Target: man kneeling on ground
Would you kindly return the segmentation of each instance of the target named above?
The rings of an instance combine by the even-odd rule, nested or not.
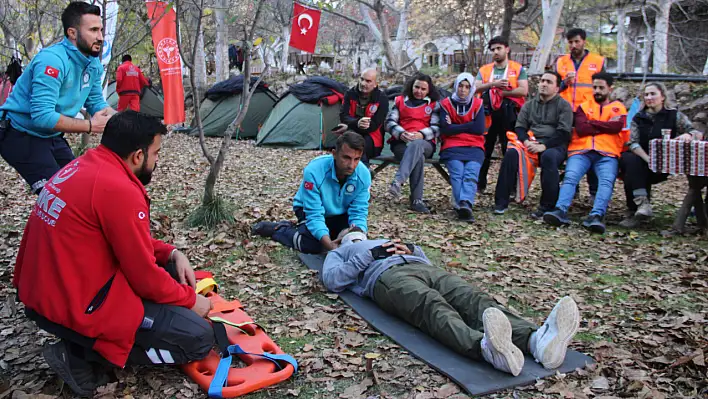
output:
[[[455,351],[474,360],[484,359],[497,369],[517,376],[521,372],[524,362],[524,353],[530,354],[547,369],[559,368],[564,360],[568,344],[579,327],[579,312],[576,304],[571,297],[564,297],[558,302],[541,328],[511,313],[489,296],[459,277],[432,265],[420,247],[402,243],[398,240],[367,240],[366,234],[353,227],[341,240],[341,246],[327,255],[320,278],[328,290],[338,293],[348,289],[360,296],[370,298],[387,312],[403,319]]]
[[[343,231],[351,226],[357,226],[366,232],[370,194],[371,176],[367,167],[360,161],[364,152],[365,142],[362,136],[353,132],[346,132],[338,138],[333,154],[317,157],[305,167],[303,179],[293,202],[294,211],[298,221],[297,225],[289,221],[273,222],[259,222],[252,227],[252,234],[268,237],[286,246],[304,253],[318,253],[338,248],[339,240],[334,239]]]
[[[195,293],[194,273],[186,256],[171,246],[151,237],[149,199],[144,186],[150,182],[166,128],[157,119],[132,111],[115,114],[107,123],[99,147],[92,149],[57,172],[45,185],[27,222],[16,262],[13,284],[29,318],[35,321],[39,327],[59,337],[59,342],[45,346],[43,354],[48,364],[75,393],[84,396],[91,395],[96,387],[108,383],[107,367],[131,364],[181,364],[206,357],[214,342],[213,330],[205,318],[211,307],[209,299]]]

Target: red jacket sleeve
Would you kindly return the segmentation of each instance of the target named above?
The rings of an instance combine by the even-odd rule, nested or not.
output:
[[[574,115],[574,127],[577,134],[582,137],[596,134],[598,131],[590,122],[582,109],[582,107],[578,107]]]
[[[612,134],[621,132],[624,128],[626,123],[626,115],[622,115],[619,120],[615,121],[605,121],[607,122],[599,121],[589,121],[590,124],[598,130],[598,133],[608,134]]]
[[[167,244],[162,241],[152,238],[152,244],[154,248],[154,255],[156,259],[157,264],[164,267],[167,263],[170,255],[175,248],[174,246]]]
[[[147,202],[140,191],[125,185],[97,188],[92,202],[104,235],[110,244],[121,269],[131,287],[141,298],[161,304],[169,304],[191,308],[196,300],[196,293],[190,286],[179,284],[164,269],[157,266],[155,254],[163,258],[170,246],[162,243],[155,247],[150,232],[149,211]]]

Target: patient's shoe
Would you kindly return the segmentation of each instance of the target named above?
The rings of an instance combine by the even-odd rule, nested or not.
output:
[[[537,331],[533,333],[529,339],[529,350],[537,361],[541,363],[546,369],[554,369],[560,367],[564,360],[568,344],[579,328],[579,313],[577,305],[571,297],[567,296],[561,299],[555,306],[545,322]]]
[[[481,342],[481,349],[483,358],[495,368],[518,377],[522,369],[524,362],[524,356],[521,350],[514,345],[512,341],[512,332],[511,325],[509,321],[502,311],[496,308],[487,308],[483,314],[484,335]]]
[[[263,237],[271,238],[276,230],[282,227],[292,226],[292,222],[288,221],[272,222],[263,221],[257,223],[253,225],[251,231],[252,235],[259,235]]]

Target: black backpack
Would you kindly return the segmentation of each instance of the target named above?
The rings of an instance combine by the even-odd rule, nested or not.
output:
[[[13,56],[12,56],[9,64],[8,65],[5,73],[12,84],[14,85],[22,73],[22,67],[19,59]]]

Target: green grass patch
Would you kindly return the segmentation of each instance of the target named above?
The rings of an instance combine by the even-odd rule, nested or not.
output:
[[[574,339],[580,341],[590,343],[596,342],[606,339],[600,335],[591,333],[589,332],[578,332],[574,337]]]
[[[592,277],[598,284],[603,285],[617,285],[622,284],[626,281],[623,277],[614,275],[606,274],[593,274]]]
[[[509,299],[508,302],[509,305],[521,313],[521,316],[529,318],[536,317],[540,317],[544,315],[541,312],[536,310],[529,305],[525,304],[514,299]]]

